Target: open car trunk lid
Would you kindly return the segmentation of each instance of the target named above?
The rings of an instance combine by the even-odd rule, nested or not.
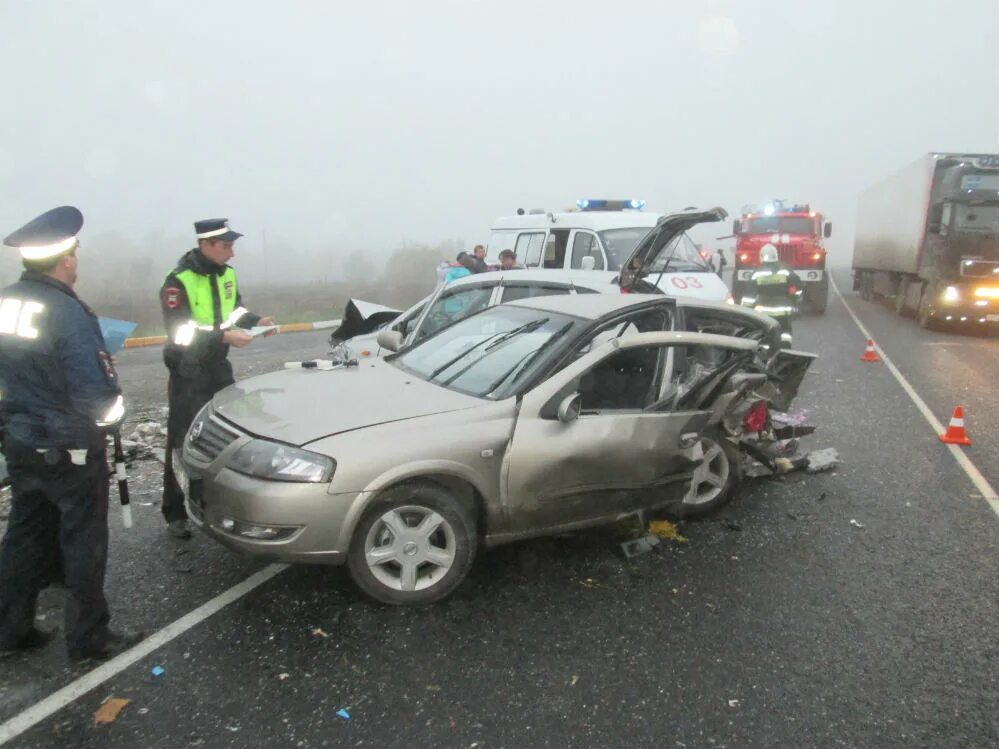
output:
[[[716,207],[705,210],[689,210],[666,215],[659,219],[656,225],[641,241],[622,266],[618,281],[619,285],[626,291],[634,291],[644,277],[649,274],[649,270],[674,238],[698,224],[725,220],[728,214],[722,207]]]

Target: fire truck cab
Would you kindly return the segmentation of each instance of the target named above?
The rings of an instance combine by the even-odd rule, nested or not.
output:
[[[795,204],[777,200],[763,206],[743,206],[740,218],[733,220],[733,231],[736,241],[732,293],[737,303],[748,293],[753,272],[760,264],[759,258],[760,248],[769,243],[776,247],[782,264],[795,271],[805,284],[803,301],[819,313],[824,313],[827,304],[829,280],[826,270],[826,251],[822,240],[831,236],[832,225],[807,204]]]

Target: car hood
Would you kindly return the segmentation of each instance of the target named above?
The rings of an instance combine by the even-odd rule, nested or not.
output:
[[[689,210],[666,215],[659,219],[655,227],[642,239],[628,258],[622,265],[619,281],[620,287],[630,290],[643,276],[647,268],[651,266],[674,238],[698,224],[725,220],[728,214],[722,207],[716,207],[705,210]]]
[[[250,378],[219,392],[213,399],[214,412],[249,434],[299,446],[332,435],[385,423],[482,406],[483,401],[420,380],[381,360],[367,360],[360,366],[329,370],[288,369]]]

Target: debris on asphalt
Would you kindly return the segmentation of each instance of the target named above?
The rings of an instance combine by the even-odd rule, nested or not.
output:
[[[732,699],[728,700],[728,706],[734,708],[739,707],[740,703],[740,700],[736,699]]]
[[[648,529],[650,534],[664,541],[675,541],[679,543],[685,543],[689,540],[680,533],[676,524],[666,520],[657,520],[649,522]]]
[[[317,629],[312,630],[312,635],[324,638],[328,638],[330,635],[320,628],[315,628]]]
[[[578,683],[579,679],[579,675],[573,675],[570,684],[570,686],[574,686]]]
[[[278,675],[279,680],[283,681],[289,678],[290,674],[286,672],[285,672]]]
[[[598,582],[591,578],[585,578],[587,579],[578,581],[582,586],[590,588],[600,589],[608,587]]]
[[[827,492],[823,492],[818,496],[817,501],[821,501],[820,502],[825,500],[827,496]]]
[[[741,531],[742,529],[741,525],[733,521],[726,521],[724,524],[727,529],[733,531]]]
[[[159,665],[155,665],[151,670],[152,675],[156,677],[162,676],[165,672],[165,669]]]
[[[657,546],[661,543],[660,539],[656,536],[652,534],[648,534],[639,538],[631,539],[620,543],[620,547],[626,559],[629,559],[649,553]]]
[[[800,409],[796,411],[787,413],[775,412],[771,413],[771,418],[774,423],[783,426],[794,426],[803,425],[808,419],[809,410],[805,409]]]
[[[855,519],[851,519],[850,522],[851,525],[858,528],[865,528],[866,526]]]
[[[123,709],[132,701],[126,698],[109,697],[94,713],[94,725],[106,725],[114,722]]]
[[[794,514],[790,512],[785,512],[785,514],[788,518],[792,520],[796,520],[798,519],[797,515]]]
[[[807,463],[806,469],[808,473],[815,473],[830,470],[838,466],[841,461],[838,451],[834,448],[826,448],[810,452],[806,457]]]
[[[349,712],[345,709],[341,709],[336,712],[337,716],[345,720],[350,720],[351,716]]]

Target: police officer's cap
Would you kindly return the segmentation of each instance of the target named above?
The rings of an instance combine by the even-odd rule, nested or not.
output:
[[[18,249],[23,259],[31,261],[39,261],[54,258],[77,247],[77,236],[84,223],[83,214],[74,206],[61,206],[42,214],[6,237],[3,241],[5,245]]]
[[[224,218],[217,218],[198,221],[194,223],[197,238],[216,241],[232,242],[243,236],[242,234],[231,230],[228,224],[228,219]]]

